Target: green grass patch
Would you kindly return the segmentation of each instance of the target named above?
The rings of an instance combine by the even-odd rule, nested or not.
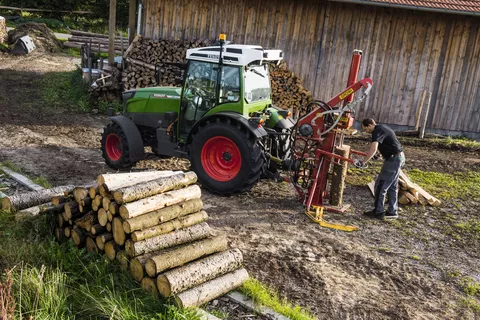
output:
[[[11,162],[9,161],[4,161],[0,163],[0,166],[3,166],[8,168],[13,171],[20,173],[23,171],[17,166]]]
[[[305,310],[298,306],[294,306],[286,300],[282,300],[279,298],[277,293],[268,288],[257,280],[252,278],[250,278],[240,289],[241,292],[252,299],[255,302],[266,306],[271,308],[275,311],[279,313],[284,315],[293,320],[312,320],[317,319]]]
[[[472,297],[468,297],[466,298],[462,298],[461,301],[461,305],[469,309],[476,314],[480,314],[480,302],[476,299]]]
[[[63,47],[62,52],[69,56],[77,57],[81,57],[81,54],[80,49],[76,48],[64,48]]]
[[[72,109],[84,112],[90,111],[90,103],[88,91],[88,86],[82,78],[82,72],[80,68],[76,69],[77,70],[66,72],[56,72],[46,73],[44,77],[40,82],[43,105],[50,108],[59,108]]]
[[[475,219],[472,219],[467,221],[458,223],[454,225],[457,229],[457,231],[462,233],[463,234],[467,233],[468,234],[474,237],[480,238],[480,221],[479,221]]]
[[[50,188],[52,188],[52,186],[44,176],[40,176],[33,179],[31,180],[35,183],[47,189]]]
[[[33,178],[28,177],[23,171],[23,170],[11,162],[9,161],[4,161],[0,163],[0,166],[4,166],[15,172],[20,173],[26,176],[35,183],[45,188],[51,188],[52,186],[44,176],[40,176]]]
[[[380,173],[382,162],[378,161],[373,161],[368,163],[369,166],[365,169],[356,168],[349,165],[348,173],[346,177],[346,183],[352,186],[365,186],[373,180]]]
[[[476,282],[472,277],[467,277],[462,278],[460,283],[465,293],[466,294],[470,296],[480,295],[480,283]]]
[[[420,256],[416,255],[410,255],[409,258],[416,261],[421,261],[422,259]]]
[[[449,200],[454,198],[459,199],[464,199],[477,201],[480,200],[480,172],[468,171],[457,172],[453,174],[434,172],[427,172],[417,169],[414,169],[408,172],[408,174],[413,182],[417,183],[428,192],[438,198]]]

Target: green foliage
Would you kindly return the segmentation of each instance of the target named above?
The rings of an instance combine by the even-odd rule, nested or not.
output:
[[[454,198],[461,199],[465,199],[477,201],[480,199],[480,172],[472,171],[463,171],[452,174],[435,172],[425,172],[417,169],[413,169],[407,173],[410,176],[411,180],[418,184],[428,192],[438,198],[449,200]]]
[[[85,112],[90,111],[90,104],[88,90],[88,86],[82,78],[82,71],[79,67],[77,70],[66,72],[58,72],[46,73],[40,84],[42,89],[41,92],[44,107],[73,109]]]
[[[463,222],[455,224],[455,227],[459,229],[458,231],[464,234],[466,233],[471,235],[474,237],[480,237],[480,221],[476,220],[477,219],[472,219],[465,222]]]
[[[20,174],[21,170],[18,166],[17,166],[12,163],[13,162],[8,161],[4,161],[0,163],[0,166],[4,166],[12,170],[12,171],[19,172]]]
[[[40,176],[31,180],[33,181],[33,182],[43,187],[49,189],[47,188],[52,188],[52,186],[44,176]]]
[[[461,300],[461,304],[472,311],[473,312],[477,314],[480,314],[480,302],[476,299],[472,297],[467,297],[469,298],[464,298]]]
[[[470,296],[480,295],[480,283],[476,282],[473,278],[466,276],[468,277],[463,277],[461,281],[461,285],[465,293]]]
[[[266,306],[271,308],[277,312],[284,315],[293,320],[312,320],[316,318],[313,316],[299,306],[293,306],[285,300],[280,300],[277,293],[272,291],[265,286],[261,284],[258,280],[251,278],[240,288],[241,292],[252,299],[255,302]]]

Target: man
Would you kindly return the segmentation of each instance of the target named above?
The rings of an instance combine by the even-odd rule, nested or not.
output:
[[[402,147],[395,134],[390,128],[384,125],[377,125],[373,119],[367,118],[362,121],[362,129],[366,132],[372,134],[372,141],[368,152],[363,162],[363,166],[376,154],[378,150],[385,160],[380,173],[375,182],[375,206],[373,210],[364,213],[366,216],[381,219],[394,219],[398,218],[398,181],[401,169],[405,162],[405,158]],[[388,209],[384,212],[384,206],[385,198],[388,193]]]

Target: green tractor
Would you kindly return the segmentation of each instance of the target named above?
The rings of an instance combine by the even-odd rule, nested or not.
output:
[[[107,165],[115,169],[127,169],[144,157],[144,147],[150,146],[157,155],[187,158],[191,161],[191,168],[197,175],[200,183],[210,191],[220,194],[231,194],[247,191],[262,177],[276,175],[276,163],[269,159],[284,159],[289,156],[290,133],[294,125],[289,112],[278,108],[272,105],[268,64],[278,62],[282,59],[282,50],[265,50],[259,46],[229,44],[221,38],[218,45],[187,50],[187,62],[181,87],[153,87],[127,91],[123,93],[123,113],[119,116],[113,116],[102,134],[102,153]]]

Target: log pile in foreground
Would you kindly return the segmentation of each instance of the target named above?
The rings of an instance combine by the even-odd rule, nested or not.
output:
[[[56,238],[60,241],[71,239],[78,247],[86,247],[87,251],[104,253],[110,261],[118,261],[123,269],[128,269],[133,278],[148,292],[166,297],[172,297],[171,301],[182,307],[195,307],[207,302],[239,286],[248,279],[248,273],[242,266],[243,257],[239,250],[228,248],[226,236],[214,232],[207,223],[208,215],[203,209],[200,188],[195,184],[197,177],[194,172],[151,171],[149,172],[107,174],[99,176],[95,185],[73,188],[62,196],[55,196],[50,200],[62,208],[57,214],[58,224],[55,231]]]
[[[433,196],[427,192],[417,184],[413,183],[408,176],[404,170],[400,170],[399,187],[398,202],[403,205],[412,204],[430,205],[436,207],[441,205],[441,201]],[[374,196],[374,190],[375,180],[374,180],[368,184],[368,186]]]

